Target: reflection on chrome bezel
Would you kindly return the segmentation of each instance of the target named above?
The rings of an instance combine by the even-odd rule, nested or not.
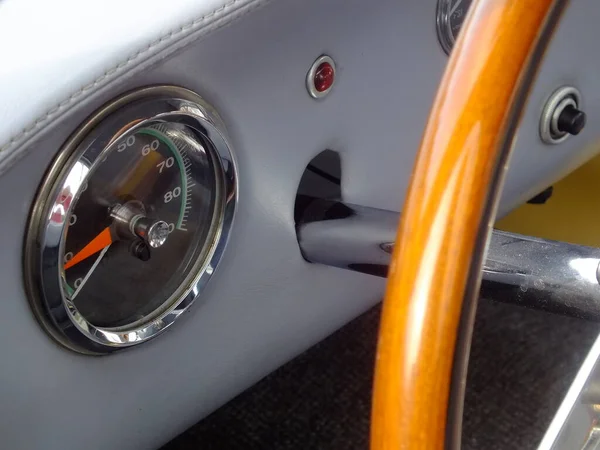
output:
[[[455,42],[455,39],[451,29],[449,12],[451,5],[451,0],[438,0],[436,15],[436,28],[439,41],[441,46],[445,53],[449,55]]]
[[[237,198],[237,185],[236,166],[223,122],[213,108],[194,92],[175,86],[153,86],[136,90],[118,98],[94,113],[63,146],[48,172],[39,190],[30,216],[24,251],[25,284],[32,309],[45,330],[57,341],[70,349],[86,354],[103,354],[147,341],[166,329],[196,300],[213,273],[223,253],[232,224]],[[85,319],[63,292],[64,272],[61,265],[67,224],[72,209],[89,177],[102,159],[121,138],[157,121],[182,124],[211,144],[206,150],[214,164],[217,189],[215,196],[215,209],[207,241],[179,289],[164,303],[160,313],[149,319],[119,328],[96,327]],[[77,180],[69,179],[74,198],[64,210],[64,199],[59,200],[60,193],[66,185],[67,179],[78,163],[90,168],[85,176]],[[122,131],[123,125],[140,119],[139,123]],[[116,136],[108,141],[102,142],[108,136]],[[54,211],[53,222],[49,218]]]

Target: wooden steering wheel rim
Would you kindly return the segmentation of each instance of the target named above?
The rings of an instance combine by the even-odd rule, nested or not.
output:
[[[465,374],[474,312],[481,276],[481,267],[516,126],[527,93],[549,39],[565,2],[557,0],[477,0],[473,4],[450,60],[431,112],[415,165],[399,228],[384,302],[376,363],[371,434],[371,450],[455,448],[460,445],[460,431]],[[453,423],[448,423],[448,416],[456,416]]]

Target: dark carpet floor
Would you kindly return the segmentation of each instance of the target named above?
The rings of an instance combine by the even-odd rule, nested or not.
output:
[[[166,445],[162,450],[272,450],[303,450],[322,449],[367,450],[373,363],[380,309],[376,308],[352,322],[324,341],[284,366]],[[482,300],[479,307],[473,344],[465,408],[463,450],[524,450],[535,449],[574,376],[600,329],[599,325],[573,319]]]

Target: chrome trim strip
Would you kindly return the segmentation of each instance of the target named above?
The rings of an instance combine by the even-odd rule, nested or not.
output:
[[[600,357],[600,335],[593,345],[567,393],[537,450],[560,450],[595,449],[597,441],[597,427],[600,416],[597,405],[600,401],[598,386],[600,382],[600,365],[598,361]]]

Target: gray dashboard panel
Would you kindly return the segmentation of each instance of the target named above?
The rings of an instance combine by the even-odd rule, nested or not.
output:
[[[598,121],[600,117],[600,86],[597,75],[600,71],[600,59],[595,57],[598,51],[598,38],[600,31],[597,25],[600,20],[600,9],[597,2],[590,0],[569,1],[542,62],[541,67],[532,89],[520,124],[500,206],[499,214],[503,215],[561,178],[600,152]],[[564,85],[573,86],[580,90],[583,99],[582,106],[587,115],[587,126],[578,136],[567,139],[564,143],[557,145],[547,145],[542,143],[538,135],[540,117],[546,101],[556,89]]]
[[[306,263],[299,254],[293,222],[294,196],[304,167],[319,151],[329,148],[340,152],[344,168],[345,197],[349,202],[387,209],[400,209],[415,153],[446,58],[438,44],[434,26],[435,0],[404,0],[279,0],[202,39],[137,75],[122,79],[85,101],[31,143],[33,151],[0,178],[0,192],[4,193],[0,255],[2,296],[0,338],[0,435],[10,449],[140,449],[157,447],[224,402],[377,302],[383,291],[383,282],[376,278]],[[27,216],[39,182],[58,148],[86,115],[124,90],[155,83],[178,84],[198,92],[216,107],[226,121],[237,155],[240,173],[240,203],[228,249],[201,302],[194,305],[185,318],[155,341],[108,357],[94,358],[74,354],[55,346],[37,326],[23,294],[21,271],[21,251]],[[567,11],[534,90],[523,120],[502,205],[503,213],[593,154],[592,143],[599,137],[593,125],[600,110],[600,94],[595,78],[600,60],[577,58],[577,52],[567,51],[576,42],[591,56],[597,30],[590,24],[600,13],[593,0],[579,0]],[[582,91],[590,124],[583,134],[557,147],[542,146],[537,137],[537,121],[546,96],[563,83],[572,83]],[[303,77],[314,59],[324,52],[331,55],[338,65],[338,80],[330,96],[318,103],[307,96]]]
[[[592,0],[579,0],[569,2],[544,58],[521,120],[498,214],[504,215],[600,152],[598,129],[595,125],[600,115],[600,92],[597,75],[600,71],[600,59],[591,57],[597,53],[600,7]],[[390,13],[385,19],[397,22],[399,26],[385,25],[388,40],[377,41],[377,55],[371,54],[371,65],[388,67],[389,75],[379,83],[387,89],[388,100],[377,103],[376,119],[365,125],[367,132],[357,136],[345,129],[344,139],[352,139],[347,151],[353,155],[344,158],[345,198],[348,202],[398,211],[405,195],[415,151],[419,146],[424,126],[446,59],[431,29],[435,2],[404,2],[395,15]],[[583,108],[588,116],[588,125],[581,134],[558,145],[546,145],[539,139],[539,120],[546,101],[554,91],[564,85],[571,85],[579,89],[583,97]],[[364,89],[355,93],[364,101],[367,96]],[[362,40],[361,45],[372,50],[375,46]],[[369,71],[365,70],[358,77],[369,78]],[[386,188],[392,181],[396,182],[393,189]],[[361,67],[357,65],[352,69],[353,73]],[[378,122],[384,122],[386,126],[380,128]],[[373,149],[373,142],[377,142],[377,150]]]

